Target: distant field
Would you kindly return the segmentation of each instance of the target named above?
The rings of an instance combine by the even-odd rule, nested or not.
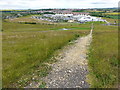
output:
[[[109,15],[120,15],[120,13],[115,13],[117,12],[113,13],[104,13],[102,14]]]
[[[27,16],[25,16],[17,18],[11,19],[7,19],[4,21],[11,22],[30,22],[43,23],[51,23],[49,21],[41,20],[30,18],[33,16],[31,15]],[[35,16],[36,16],[36,15],[35,14]]]
[[[6,32],[12,32],[10,31],[14,32],[27,31],[41,31],[54,30],[58,30],[63,28],[67,28],[71,29],[73,28],[71,27],[76,27],[78,31],[78,27],[80,31],[81,28],[81,30],[90,29],[90,27],[89,23],[87,28],[86,25],[78,24],[49,24],[45,23],[31,24],[26,24],[22,23],[24,24],[16,23],[3,22],[3,31]],[[76,30],[75,28],[73,29]]]
[[[120,19],[119,17],[120,13],[104,13],[101,15],[105,16],[105,14],[107,18],[118,19],[119,18]]]
[[[74,40],[80,36],[82,36],[88,34],[88,31],[90,31],[90,26],[88,23],[88,27],[87,29],[85,25],[73,24],[63,24],[58,25],[38,24],[23,24],[17,23],[3,22],[3,87],[22,87],[29,83],[30,83],[32,76],[33,78],[33,72],[36,76],[37,77],[41,77],[47,75],[48,72],[50,68],[46,63],[51,63],[55,61],[55,59],[48,59],[58,50],[59,50],[65,45]],[[74,30],[68,30],[66,31],[62,30],[58,30],[62,28],[74,28]],[[54,30],[55,31],[50,31],[50,30]],[[44,32],[44,31],[48,31],[49,32]]]
[[[98,11],[100,10],[95,11],[89,10],[89,12],[104,12],[102,11]]]
[[[115,20],[117,24],[118,23],[118,19],[114,19],[108,18],[102,18],[104,19],[111,23],[115,23]]]
[[[92,16],[101,17],[109,18],[114,19],[118,19],[119,18],[118,15],[120,14],[115,12],[111,13],[99,12],[90,12],[90,13]]]
[[[90,72],[89,77],[90,75],[89,79],[89,83],[91,84],[91,87],[96,88],[117,88],[118,82],[117,83],[118,79],[118,27],[116,26],[107,26],[95,25],[95,27],[93,33],[93,40],[91,46],[88,61],[89,59],[89,64]]]

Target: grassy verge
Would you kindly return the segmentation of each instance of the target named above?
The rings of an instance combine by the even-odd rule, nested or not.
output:
[[[46,76],[48,72],[51,68],[46,64],[44,63],[51,63],[55,61],[55,59],[50,59],[55,52],[60,49],[68,43],[74,40],[80,36],[88,34],[88,31],[90,30],[77,30],[61,31],[54,30],[56,31],[42,32],[35,32],[35,30],[41,31],[42,30],[49,30],[50,28],[51,27],[58,28],[58,29],[62,27],[73,27],[70,25],[48,25],[44,24],[44,25],[39,24],[33,25],[25,24],[11,23],[7,22],[3,22],[3,48],[2,46],[3,52],[3,87],[23,87],[30,83],[31,80],[40,82],[37,78],[40,77]],[[74,27],[79,27],[79,25],[74,25]],[[31,28],[32,32],[29,31]],[[21,32],[16,32],[19,30]]]
[[[89,57],[88,56],[89,62],[89,67],[90,71],[89,78],[90,78],[89,82],[91,85],[91,87],[96,88],[113,88],[113,87],[115,88],[118,83],[117,80],[118,82],[118,32],[117,30],[118,28],[114,26],[107,26],[95,25],[95,28],[93,32],[93,39],[90,50]]]

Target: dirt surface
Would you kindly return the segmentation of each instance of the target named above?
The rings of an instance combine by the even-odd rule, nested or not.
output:
[[[88,51],[88,46],[90,45],[92,38],[92,29],[90,33],[90,34],[84,37],[82,37],[75,41],[75,44],[74,44],[67,49],[62,52],[61,53],[61,58],[58,58],[58,62],[57,62],[53,64],[52,65],[52,70],[47,77],[43,78],[43,80],[46,84],[46,87],[49,88],[89,88],[89,84],[86,81],[86,76],[88,73],[87,59],[86,59]]]

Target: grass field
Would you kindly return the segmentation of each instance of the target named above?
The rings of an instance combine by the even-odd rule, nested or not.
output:
[[[107,18],[118,19],[120,14],[120,13],[115,13],[117,12],[113,13],[104,13],[101,15],[105,16],[105,14]]]
[[[41,20],[36,19],[32,18],[33,15],[29,15],[30,16],[23,16],[18,18],[10,19],[5,19],[5,21],[10,22],[30,22],[43,23],[51,23],[49,21]],[[34,15],[34,16],[38,16],[36,15]],[[39,14],[39,16],[40,16],[40,15]]]
[[[50,69],[50,67],[46,64],[44,63],[51,63],[55,61],[54,59],[50,59],[54,53],[58,50],[59,50],[64,46],[73,40],[74,40],[80,36],[86,35],[90,29],[89,25],[88,28],[85,28],[85,25],[74,24],[74,25],[65,24],[61,25],[57,25],[39,24],[23,24],[17,23],[3,22],[3,48],[2,46],[3,52],[3,87],[22,87],[26,85],[31,81],[33,76],[40,77],[47,75],[47,74]],[[56,30],[62,28],[74,28],[74,30],[69,30],[65,31],[61,30]],[[47,30],[49,32],[42,32],[40,31],[45,31]],[[54,30],[55,31],[50,31],[50,30]]]
[[[28,31],[41,31],[54,30],[58,30],[63,28],[67,28],[72,29],[74,28],[74,30],[79,30],[77,29],[81,30],[90,29],[89,23],[87,28],[86,25],[78,24],[49,24],[45,23],[33,24],[26,24],[22,23],[24,24],[17,23],[3,22],[3,31],[6,32],[12,32],[10,31],[14,32],[18,32],[25,31],[23,32]]]
[[[113,13],[103,13],[104,16],[104,14],[107,15],[120,15],[120,13],[115,12]]]
[[[115,23],[115,20],[118,25],[118,19],[114,19],[108,18],[102,18],[104,19],[111,23]],[[109,30],[109,29],[108,28],[108,30]]]
[[[88,80],[91,85],[91,87],[96,88],[117,88],[118,82],[117,83],[118,79],[118,27],[116,26],[107,26],[95,25],[95,27],[93,33],[93,39],[90,49],[89,58],[88,56],[89,64],[90,74],[88,75],[89,79],[90,80]]]
[[[2,28],[3,34],[3,48],[2,46],[3,53],[2,51],[3,57],[3,87],[23,87],[25,86],[32,81],[38,82],[42,82],[43,84],[41,87],[45,86],[44,85],[44,82],[38,80],[38,78],[45,76],[46,76],[51,69],[48,64],[56,61],[56,59],[51,57],[53,57],[59,53],[57,52],[63,48],[61,47],[63,47],[73,40],[77,39],[80,35],[80,37],[88,34],[90,30],[90,26],[92,22],[84,24],[72,23],[66,23],[50,24],[46,21],[45,23],[41,22],[35,24],[31,24],[28,22],[39,22],[35,20],[35,21],[28,17],[20,17],[22,18],[15,19],[11,21],[6,20],[6,22],[3,22],[3,30]],[[101,25],[104,23],[96,22],[98,23],[94,23],[95,27],[93,33],[93,40],[91,45],[88,59],[89,61],[89,66],[90,74],[88,75],[89,79],[88,81],[91,85],[91,87],[98,88],[105,88],[112,87],[117,84],[118,74],[118,30],[117,32],[118,27],[116,26],[105,26]],[[117,19],[115,19],[103,18],[112,23],[116,20],[117,22]],[[19,21],[23,21],[24,20],[29,23],[19,23]],[[62,29],[67,28],[71,30],[59,30]]]

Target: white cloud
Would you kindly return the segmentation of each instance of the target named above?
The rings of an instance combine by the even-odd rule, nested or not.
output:
[[[1,0],[0,3],[0,9],[31,9],[29,8],[33,9],[46,8],[100,8],[113,7],[117,7],[118,5],[118,1],[120,0],[93,0],[95,1],[91,0],[13,0],[15,1],[11,0]]]

